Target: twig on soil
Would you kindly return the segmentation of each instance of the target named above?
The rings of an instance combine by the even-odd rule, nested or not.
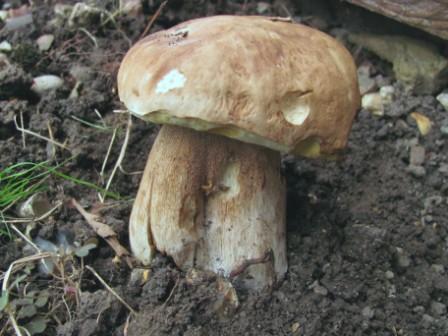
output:
[[[21,134],[22,132],[22,140],[23,148],[26,148],[26,137],[25,132],[22,131]],[[19,115],[20,117],[20,121],[22,129],[24,128],[24,125],[23,114],[21,110]]]
[[[41,135],[32,131],[31,131],[19,126],[17,122],[17,118],[15,115],[14,120],[15,126],[17,130],[34,136],[40,139],[44,140],[57,146],[66,150],[71,151],[65,144],[58,142],[47,137]]]
[[[35,221],[35,222],[44,220],[45,219],[58,209],[63,203],[60,201],[58,201],[55,206],[45,213],[39,217],[35,218],[12,219],[8,220],[3,220],[2,218],[2,222],[10,224],[13,223],[27,223]]]
[[[102,283],[104,287],[122,303],[128,310],[134,314],[138,314],[137,313],[130,305],[126,303],[126,301],[117,294],[105,281],[91,266],[87,265],[85,267]]]
[[[111,152],[113,144],[114,143],[117,131],[117,128],[114,128],[110,143],[109,144],[107,152],[105,158],[104,158],[100,173],[100,177],[103,183],[104,178],[104,174],[107,162]],[[103,199],[102,202],[103,204]],[[101,198],[102,200],[102,197]]]
[[[102,116],[99,111],[95,108],[94,111],[95,113],[98,117],[102,124],[103,124],[104,128],[108,128],[108,127]]]
[[[151,29],[153,24],[161,12],[168,2],[168,0],[162,2],[157,10],[151,18],[144,30],[142,34],[140,35],[140,39],[147,35],[147,34],[150,30]]]
[[[126,152],[132,126],[132,118],[129,114],[128,121],[125,136],[119,155],[119,156],[113,169],[106,185],[105,190],[102,196],[104,202],[111,183],[118,168],[120,167],[123,160]]]
[[[9,320],[16,334],[16,336],[22,336],[22,334],[19,327],[17,322],[14,316],[15,315],[10,312],[8,314]]]
[[[11,228],[23,239],[32,247],[38,252],[36,253],[42,253],[42,251],[38,248],[39,247],[35,244],[24,234],[13,224],[11,224]]]
[[[49,136],[52,141],[55,141],[54,138],[53,132],[51,126],[50,121],[47,121],[47,125]],[[53,146],[51,146],[51,158],[55,158],[56,156],[56,148]],[[23,123],[22,126],[23,128]]]
[[[162,306],[164,307],[169,302],[178,286],[180,279],[181,278],[177,278],[177,279],[174,286],[173,287],[168,297],[165,301]]]
[[[123,332],[124,336],[127,336],[128,334],[128,330],[131,316],[133,315],[131,314],[129,314],[127,318],[125,323]]]
[[[119,258],[124,258],[128,266],[132,269],[132,259],[129,253],[126,248],[121,245],[118,240],[117,235],[109,226],[97,220],[100,217],[86,211],[76,200],[72,198],[71,201],[72,204],[85,219],[87,222],[97,234],[105,240],[114,251]]]
[[[82,28],[78,28],[78,30],[79,30],[85,34],[86,34],[88,38],[92,41],[96,49],[97,47],[98,49],[98,44],[96,38],[92,35],[94,34],[90,33],[87,29],[80,27]]]

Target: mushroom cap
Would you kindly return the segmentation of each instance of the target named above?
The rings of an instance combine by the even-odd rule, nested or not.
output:
[[[219,134],[284,152],[313,157],[334,152],[345,147],[355,114],[360,104],[356,67],[350,53],[335,39],[321,32],[306,26],[266,17],[254,16],[214,16],[185,22],[166,30],[155,33],[141,40],[130,49],[121,64],[118,75],[118,89],[120,99],[135,116],[157,123],[178,125]]]

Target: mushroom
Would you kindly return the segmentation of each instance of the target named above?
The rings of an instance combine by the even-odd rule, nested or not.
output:
[[[134,255],[146,265],[150,262],[156,250],[170,256],[181,269],[196,268],[215,272],[253,290],[273,285],[283,278],[287,270],[285,214],[285,184],[281,174],[279,152],[311,157],[328,156],[345,147],[354,117],[360,102],[355,64],[349,52],[337,41],[324,33],[305,26],[271,18],[254,16],[216,16],[192,20],[153,34],[138,42],[127,54],[121,64],[118,75],[119,97],[133,115],[151,122],[163,124],[151,150],[130,217],[130,243]]]

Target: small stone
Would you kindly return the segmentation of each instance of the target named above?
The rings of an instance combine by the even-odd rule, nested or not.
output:
[[[407,171],[412,175],[415,177],[422,177],[426,175],[426,171],[424,167],[420,166],[415,166],[411,165],[407,167]]]
[[[4,10],[0,10],[0,21],[5,21],[8,17],[8,11]]]
[[[411,261],[409,257],[405,251],[401,248],[397,247],[396,250],[396,262],[398,267],[404,269],[410,266],[411,262]]]
[[[430,307],[431,313],[437,316],[443,316],[446,314],[447,310],[447,308],[445,304],[439,302],[433,301],[432,300]]]
[[[362,65],[357,69],[358,79],[359,89],[362,96],[373,91],[377,88],[376,81],[372,78],[370,76],[370,72],[371,66],[367,64],[368,65]]]
[[[36,40],[36,42],[40,51],[45,51],[49,50],[54,40],[54,35],[50,34],[46,34],[41,36]]]
[[[133,287],[141,286],[147,281],[143,280],[145,279],[145,273],[147,270],[140,268],[136,268],[132,269],[130,277],[128,286]]]
[[[410,148],[410,165],[417,166],[421,166],[425,161],[425,149],[424,147],[419,145],[415,145]]]
[[[370,112],[375,115],[382,116],[384,115],[384,107],[381,95],[380,94],[376,92],[377,93],[371,93],[365,94],[362,98],[362,107]]]
[[[439,172],[444,175],[448,176],[448,164],[442,164],[438,169]]]
[[[53,75],[43,75],[34,78],[33,83],[31,87],[32,90],[39,94],[42,94],[48,91],[55,90],[62,86],[64,82],[63,79],[57,76]]]
[[[374,310],[368,306],[366,306],[366,307],[362,309],[362,316],[368,319],[372,319],[374,316]]]
[[[139,14],[142,10],[142,1],[138,0],[121,0],[120,3],[121,9],[120,7],[120,12],[124,13],[125,14],[131,14],[135,15]]]
[[[436,98],[440,103],[440,104],[444,106],[444,107],[448,112],[448,92],[442,92],[444,93],[440,93]]]
[[[13,49],[12,48],[11,44],[7,41],[5,40],[0,43],[0,51],[3,52],[9,52]]]
[[[419,305],[420,306],[415,306],[413,309],[414,312],[416,313],[420,313],[420,314],[424,312],[425,310],[425,308],[423,306]]]
[[[296,322],[294,323],[293,323],[291,327],[291,331],[292,333],[296,333],[299,329],[300,327],[300,323]]]
[[[385,86],[381,87],[379,92],[383,102],[383,104],[387,105],[392,103],[394,99],[394,94],[395,90],[393,86],[389,85],[387,86]]]
[[[313,289],[314,293],[324,296],[326,296],[328,293],[328,291],[324,286],[320,285],[318,281],[317,280],[314,282],[308,287],[311,289]]]
[[[258,14],[264,14],[270,11],[271,5],[269,3],[265,2],[258,2],[257,5],[256,10]]]
[[[431,267],[436,273],[443,274],[445,271],[445,269],[443,265],[439,264],[432,264]]]
[[[443,135],[448,135],[448,125],[444,126],[442,126],[441,125],[440,130]]]
[[[391,298],[395,298],[396,296],[396,286],[392,284],[388,288],[388,297]]]
[[[391,271],[389,270],[385,272],[385,275],[386,279],[390,280],[394,278],[394,273]]]
[[[433,195],[435,196],[430,196],[426,198],[425,199],[423,203],[424,203],[424,209],[427,210],[434,206],[436,206],[440,205],[443,201],[443,197],[438,195]]]
[[[25,15],[9,18],[6,21],[6,23],[4,27],[5,31],[11,31],[19,29],[24,27],[29,24],[33,23],[33,19],[32,14],[25,14]]]
[[[435,319],[431,316],[427,314],[424,314],[422,318],[423,321],[427,323],[433,323]]]

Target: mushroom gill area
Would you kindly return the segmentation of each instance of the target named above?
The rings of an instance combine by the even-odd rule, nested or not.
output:
[[[221,135],[244,142],[259,145],[279,152],[288,153],[304,157],[315,158],[320,156],[320,139],[317,137],[310,137],[303,140],[296,144],[292,149],[287,146],[268,139],[262,136],[257,134],[232,125],[223,125],[206,121],[198,118],[179,118],[172,115],[167,111],[157,111],[146,114],[142,117],[146,120],[158,124],[164,124],[190,128],[199,131],[206,131],[210,133]],[[288,112],[288,118],[294,120],[297,124],[300,120],[302,123],[309,113],[309,109],[301,107]]]

